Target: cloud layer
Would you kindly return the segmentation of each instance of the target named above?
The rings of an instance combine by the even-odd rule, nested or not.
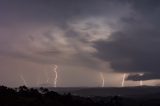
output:
[[[116,0],[49,0],[20,0],[10,1],[2,0],[0,4],[0,14],[1,12],[0,21],[0,55],[2,56],[13,57],[17,59],[22,59],[38,63],[49,64],[58,64],[70,67],[74,66],[77,67],[84,67],[89,70],[102,71],[110,70],[111,67],[114,73],[131,73],[127,80],[137,80],[144,79],[142,80],[159,79],[160,77],[159,67],[160,61],[160,34],[159,28],[160,26],[160,14],[159,16],[160,8],[160,1],[144,0],[139,1],[131,0],[124,0],[120,1]],[[144,76],[135,75],[131,75],[134,73],[144,73]]]

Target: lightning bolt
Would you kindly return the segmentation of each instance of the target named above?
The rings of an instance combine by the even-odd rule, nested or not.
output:
[[[144,81],[140,80],[140,86],[143,86],[143,82]],[[144,73],[140,73],[142,74],[138,74],[141,76],[143,76]]]
[[[20,75],[20,78],[25,86],[27,86],[27,84],[23,76],[24,75]]]
[[[56,65],[54,65],[54,70],[53,71],[55,74],[54,83],[54,87],[57,87],[57,83],[58,75],[57,70],[58,66]]]
[[[102,83],[101,87],[104,87],[105,83],[104,76],[102,72],[100,72],[100,77],[102,81]]]
[[[120,86],[124,87],[125,80],[126,74],[126,73],[123,74],[122,85]]]

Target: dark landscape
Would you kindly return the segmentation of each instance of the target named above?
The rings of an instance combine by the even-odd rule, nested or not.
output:
[[[160,87],[146,87],[148,86],[141,87],[111,88],[113,87],[107,88],[71,88],[48,88],[50,89],[44,88],[28,88],[24,86],[20,86],[19,88],[9,88],[4,86],[0,86],[0,106],[159,106],[160,104]]]

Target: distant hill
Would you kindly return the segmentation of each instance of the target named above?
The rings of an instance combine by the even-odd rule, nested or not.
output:
[[[134,97],[140,96],[138,97],[145,95],[151,95],[153,94],[160,97],[160,95],[157,94],[160,94],[160,87],[158,86],[143,86],[141,87],[106,87],[102,88],[96,87],[88,88],[90,87],[85,88],[87,87],[75,87],[59,88],[49,88],[49,90],[51,90],[61,93],[72,93],[74,95],[78,95],[86,97],[89,96],[103,96],[101,97],[108,96],[113,96],[117,95],[121,96]]]

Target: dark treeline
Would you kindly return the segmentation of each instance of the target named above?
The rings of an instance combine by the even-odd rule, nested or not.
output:
[[[14,89],[3,86],[0,86],[0,106],[106,106],[106,102],[105,104],[104,101],[102,101],[94,100],[90,98],[86,98],[78,96],[74,96],[69,93],[61,95],[53,91],[49,91],[48,89],[44,88],[40,88],[39,90],[32,88],[30,88],[30,89],[24,86],[19,87]],[[117,106],[118,102],[117,104],[116,101],[111,100],[110,105],[108,104],[110,106]]]
[[[129,98],[123,98],[118,96],[106,97],[85,97],[75,96],[69,93],[65,94],[59,94],[53,91],[49,91],[48,89],[44,88],[39,88],[38,90],[33,88],[28,88],[24,86],[22,86],[18,88],[9,88],[4,86],[0,86],[0,106],[150,106],[152,105],[156,106],[160,106],[160,102],[152,102],[155,104],[146,103],[146,101],[140,102],[136,100],[133,100]],[[157,101],[159,101],[158,99]]]

